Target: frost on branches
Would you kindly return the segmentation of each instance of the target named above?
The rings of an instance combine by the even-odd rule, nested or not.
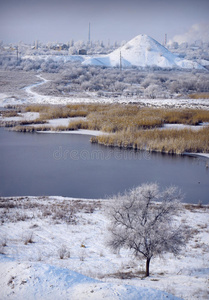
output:
[[[189,229],[184,227],[180,224],[178,224],[176,217],[182,206],[181,201],[183,197],[179,190],[175,187],[169,187],[160,192],[158,184],[144,184],[126,193],[113,198],[113,204],[110,209],[109,214],[111,220],[111,224],[109,228],[110,234],[108,245],[114,250],[119,250],[122,248],[126,248],[132,250],[135,257],[142,256],[146,258],[146,276],[149,276],[149,269],[150,261],[153,256],[162,255],[167,252],[173,253],[174,255],[178,255],[181,249],[185,246],[188,239],[188,235]]]

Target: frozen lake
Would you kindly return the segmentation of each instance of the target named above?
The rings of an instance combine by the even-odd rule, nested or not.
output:
[[[157,154],[151,154],[147,152],[135,152],[131,150],[123,150],[96,145],[89,142],[91,136],[86,136],[74,134],[59,133],[55,134],[39,133],[26,133],[10,132],[0,127],[0,196],[53,195],[81,198],[103,198],[136,186],[146,182],[157,182],[163,187],[171,185],[175,185],[179,187],[185,195],[184,202],[193,203],[197,203],[200,201],[205,204],[209,203],[209,169],[205,167],[205,160],[202,158],[195,158],[183,156],[177,156]]]

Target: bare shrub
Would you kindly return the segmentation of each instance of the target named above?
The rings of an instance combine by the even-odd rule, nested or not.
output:
[[[25,221],[31,218],[24,212],[20,212],[18,210],[14,216],[14,218],[13,222]]]
[[[104,257],[105,256],[103,251],[101,250],[99,255],[101,256],[99,257]]]
[[[7,284],[9,287],[10,285],[13,290],[14,287],[14,282],[15,276],[11,276]]]
[[[62,245],[60,249],[58,249],[58,254],[60,258],[60,259],[64,259],[64,257],[70,258],[70,252],[65,245]]]
[[[0,246],[5,247],[7,246],[7,240],[5,236],[0,242]]]
[[[5,254],[5,249],[3,245],[0,245],[0,254]]]
[[[33,232],[30,232],[26,234],[25,235],[23,238],[24,244],[27,245],[30,243],[34,243],[33,236]]]
[[[42,216],[45,217],[53,215],[52,214],[52,213],[48,207],[44,208],[44,210],[42,212]]]
[[[14,208],[16,206],[14,201],[13,199],[9,199],[1,198],[0,201],[0,208],[9,208],[7,209],[11,208]]]
[[[85,261],[86,257],[86,252],[84,248],[80,251],[79,257],[80,261],[83,261],[81,262]]]
[[[76,217],[74,209],[73,210],[70,206],[68,207],[64,206],[60,206],[56,207],[55,208],[52,212],[52,219],[57,221],[63,221],[69,224],[76,224]]]
[[[38,252],[37,261],[42,261],[42,253],[40,251]]]

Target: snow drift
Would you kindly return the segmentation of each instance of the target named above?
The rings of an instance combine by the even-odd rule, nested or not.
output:
[[[24,263],[16,262],[6,257],[5,258],[0,256],[0,275],[1,299],[4,300],[24,299],[33,300],[38,299],[43,300],[62,299],[81,300],[90,299],[94,300],[101,299],[126,300],[143,299],[157,300],[159,299],[178,300],[182,299],[165,292],[151,288],[141,287],[135,287],[130,285],[126,285],[102,282],[65,268],[61,268],[47,264],[41,263]]]
[[[163,68],[168,68],[203,69],[203,67],[197,63],[188,60],[182,59],[173,54],[167,49],[155,40],[147,35],[139,35],[127,43],[123,46],[114,51],[108,55],[88,58],[82,63],[85,65],[97,65],[111,67],[116,67],[122,65],[122,67],[128,67],[132,66],[145,67],[155,66]]]

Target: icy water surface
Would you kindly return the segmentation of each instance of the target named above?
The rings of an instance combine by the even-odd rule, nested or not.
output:
[[[151,154],[147,152],[138,152],[109,148],[89,143],[90,136],[71,134],[24,133],[10,132],[0,127],[0,196],[18,196],[31,195],[35,196],[44,195],[55,195],[80,198],[103,198],[117,193],[147,182],[157,182],[163,187],[171,185],[175,185],[179,187],[185,195],[184,202],[197,203],[200,201],[205,204],[209,202],[209,168],[205,168],[205,160],[183,156],[176,156],[157,154]]]

